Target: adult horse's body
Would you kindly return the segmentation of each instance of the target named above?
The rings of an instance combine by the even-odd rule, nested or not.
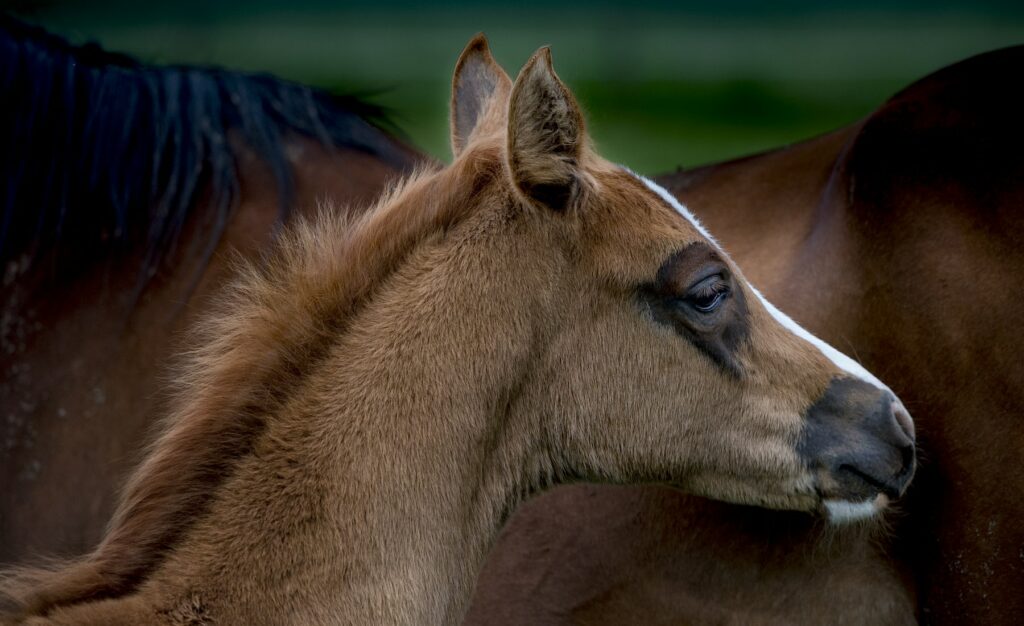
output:
[[[376,198],[387,180],[407,171],[419,157],[370,123],[374,109],[276,79],[204,68],[146,66],[90,46],[76,48],[35,28],[0,17],[0,177],[4,196],[0,200],[0,259],[4,270],[0,304],[0,563],[36,554],[79,552],[96,543],[114,507],[116,488],[136,461],[155,418],[163,412],[162,380],[179,347],[178,335],[208,308],[210,300],[236,272],[235,257],[258,258],[284,220],[314,211],[326,199],[342,210],[355,210]]]
[[[456,64],[452,101],[453,165],[416,174],[354,223],[330,214],[299,225],[265,264],[246,272],[204,327],[200,342],[182,371],[182,385],[166,427],[128,484],[105,538],[93,552],[76,562],[14,573],[2,587],[15,606],[7,618],[36,624],[367,623],[437,624],[461,621],[487,550],[508,516],[526,496],[551,485],[574,480],[621,483],[664,482],[695,493],[747,504],[826,513],[836,522],[873,516],[902,494],[915,469],[914,429],[907,411],[887,387],[852,360],[808,333],[760,297],[692,215],[661,188],[592,152],[575,99],[554,73],[546,48],[533,55],[513,85],[477,37]]]
[[[551,494],[532,503],[509,527],[483,580],[470,623],[491,624],[862,623],[1011,624],[1024,612],[1024,475],[1019,468],[1024,442],[1024,335],[1019,328],[1024,311],[1020,290],[1024,280],[1024,91],[1015,77],[1024,65],[1024,47],[986,54],[938,72],[901,92],[861,123],[775,152],[662,177],[661,181],[700,216],[757,285],[810,328],[886,376],[915,412],[923,461],[919,477],[887,536],[822,536],[822,528],[802,517],[704,501],[663,490],[577,488]]]

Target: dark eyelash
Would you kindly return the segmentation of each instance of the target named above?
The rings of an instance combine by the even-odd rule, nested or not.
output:
[[[696,298],[710,298],[720,293],[725,293],[728,289],[728,285],[720,277],[718,280],[707,283],[701,286],[701,288],[691,293],[690,296]]]

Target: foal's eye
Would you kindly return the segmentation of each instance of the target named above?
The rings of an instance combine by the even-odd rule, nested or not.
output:
[[[721,274],[716,274],[701,281],[692,287],[683,299],[700,313],[707,314],[711,313],[718,309],[729,294],[729,285]]]

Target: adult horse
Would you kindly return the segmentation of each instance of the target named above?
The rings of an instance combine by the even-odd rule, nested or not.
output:
[[[0,15],[0,178],[0,260],[4,269],[0,297],[0,563],[34,554],[80,551],[95,543],[112,511],[117,485],[136,460],[153,418],[163,412],[162,377],[179,344],[176,337],[209,307],[210,299],[236,273],[232,257],[257,258],[281,224],[329,199],[341,210],[354,210],[378,196],[386,181],[408,170],[420,158],[374,125],[378,112],[354,99],[338,98],[267,76],[242,74],[210,68],[148,66],[90,45],[78,48],[38,29]]]
[[[27,618],[34,624],[365,623],[440,624],[461,621],[486,553],[505,520],[525,496],[551,485],[576,480],[624,483],[663,482],[714,498],[794,510],[827,512],[833,519],[874,516],[903,491],[915,469],[913,426],[900,401],[874,376],[800,327],[764,300],[694,218],[663,189],[592,152],[575,99],[554,73],[547,48],[537,51],[512,84],[479,37],[470,42],[456,66],[451,109],[454,163],[413,175],[355,223],[331,215],[300,225],[261,269],[251,268],[208,322],[203,339],[186,366],[172,418],[130,482],[104,541],[86,558],[55,567],[16,573],[4,589],[16,600],[15,622]]]
[[[915,412],[923,461],[916,481],[886,537],[827,532],[804,517],[702,501],[663,490],[577,488],[551,494],[528,505],[507,530],[482,581],[469,623],[594,624],[779,624],[1016,623],[1024,610],[1024,483],[1019,461],[1024,439],[1024,381],[1021,284],[1024,279],[1024,116],[1024,89],[1013,77],[1024,67],[1024,46],[981,55],[938,72],[903,90],[862,122],[817,138],[765,154],[661,177],[660,181],[700,216],[756,285],[814,332],[852,352],[887,378]]]

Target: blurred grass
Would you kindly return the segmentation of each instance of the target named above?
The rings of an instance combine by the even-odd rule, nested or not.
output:
[[[414,144],[443,159],[448,159],[447,108],[450,73],[461,48],[476,31],[486,31],[498,59],[512,75],[539,45],[552,45],[557,70],[576,92],[588,114],[591,131],[604,155],[648,174],[728,158],[796,141],[849,123],[865,115],[900,88],[936,69],[985,50],[1024,42],[1024,19],[961,7],[891,11],[875,5],[870,11],[804,9],[772,14],[689,12],[669,4],[627,10],[609,5],[563,8],[540,5],[516,11],[485,3],[429,8],[402,5],[389,11],[316,1],[181,4],[137,6],[125,2],[55,3],[36,12],[34,20],[77,41],[95,39],[111,49],[132,53],[147,61],[216,64],[255,71],[266,71],[338,92],[366,94],[369,99],[386,105]]]

